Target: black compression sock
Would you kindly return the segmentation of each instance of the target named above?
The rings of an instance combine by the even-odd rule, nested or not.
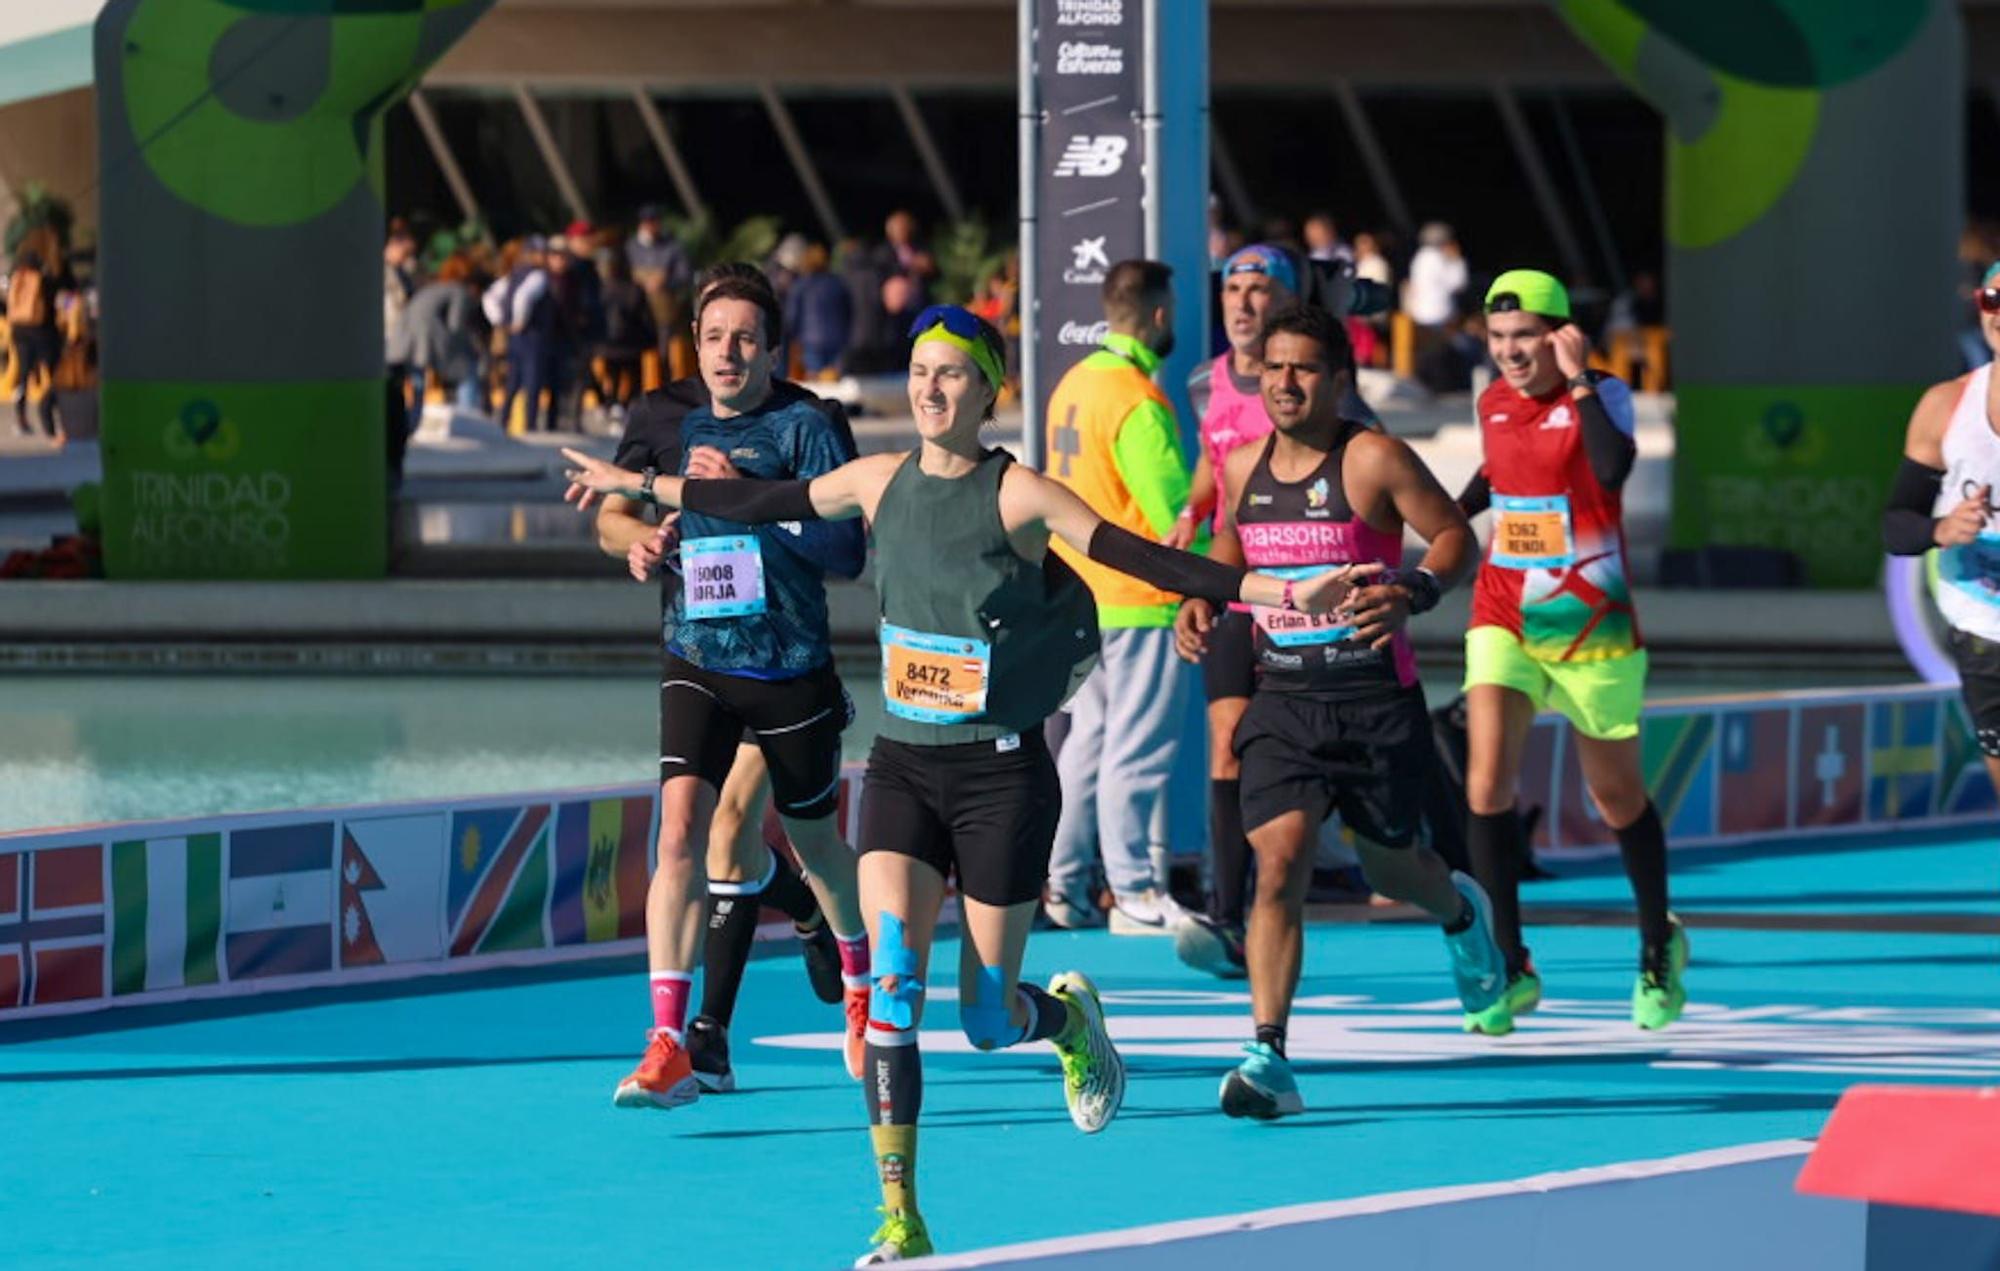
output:
[[[1209,916],[1220,924],[1241,928],[1245,921],[1245,896],[1250,854],[1242,822],[1240,779],[1210,779],[1210,825],[1213,874],[1211,888]]]
[[[1460,910],[1456,917],[1442,926],[1445,935],[1458,935],[1469,929],[1473,924],[1477,916],[1477,911],[1471,901],[1461,896]]]
[[[1510,975],[1519,972],[1525,964],[1518,897],[1522,831],[1519,814],[1511,809],[1498,814],[1471,814],[1468,824],[1467,845],[1475,876],[1490,897],[1496,941],[1506,958]]]
[[[1017,992],[1027,1001],[1031,1016],[1025,1041],[1053,1039],[1065,1031],[1070,1021],[1069,1008],[1064,1002],[1036,986],[1025,982],[1017,984]]]
[[[815,926],[820,913],[818,902],[810,887],[782,856],[774,851],[775,869],[763,892],[763,901],[785,913],[797,925],[808,928]]]
[[[711,884],[704,947],[704,967],[701,1014],[711,1016],[727,1028],[733,1015],[733,1010],[754,941],[763,896],[755,883]]]
[[[1616,832],[1622,860],[1637,904],[1642,940],[1646,946],[1656,948],[1665,944],[1670,937],[1667,867],[1667,849],[1662,825],[1655,807],[1649,800],[1643,813],[1632,823]]]
[[[1281,1058],[1286,1057],[1286,1028],[1280,1025],[1259,1024],[1255,1026],[1255,1041],[1268,1046]]]

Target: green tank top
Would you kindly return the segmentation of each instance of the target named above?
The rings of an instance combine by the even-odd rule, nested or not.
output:
[[[883,492],[873,525],[874,569],[880,602],[886,720],[880,735],[911,745],[949,745],[993,739],[1033,729],[1062,706],[1094,666],[1100,643],[1095,604],[1086,585],[1051,551],[1038,566],[1015,553],[1002,523],[998,498],[1003,475],[1014,459],[1002,450],[986,450],[973,472],[956,480],[925,475],[914,452],[905,459]]]

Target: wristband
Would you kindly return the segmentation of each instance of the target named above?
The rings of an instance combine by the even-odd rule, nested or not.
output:
[[[1442,595],[1442,587],[1435,575],[1429,569],[1419,568],[1411,574],[1398,580],[1409,598],[1410,611],[1412,615],[1424,613],[1436,607]]]
[[[1284,582],[1281,603],[1282,609],[1289,612],[1297,612],[1298,608],[1295,598],[1294,591],[1295,585],[1294,580],[1287,578]]]
[[[659,506],[659,500],[652,490],[655,480],[659,474],[659,469],[653,465],[649,465],[643,470],[637,498],[642,502],[654,506]]]
[[[1596,384],[1596,379],[1591,371],[1585,370],[1577,375],[1569,378],[1567,384],[1572,389],[1585,388],[1595,390]]]
[[[1196,519],[1194,511],[1191,505],[1183,508],[1177,515],[1177,520],[1192,520]]]

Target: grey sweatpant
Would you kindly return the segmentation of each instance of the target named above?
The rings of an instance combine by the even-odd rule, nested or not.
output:
[[[1051,889],[1082,901],[1085,896],[1096,854],[1101,847],[1106,878],[1115,893],[1130,894],[1155,885],[1151,849],[1164,849],[1167,791],[1199,671],[1177,658],[1170,627],[1103,630],[1100,662],[1070,703],[1071,727],[1058,759],[1063,801],[1050,867]]]

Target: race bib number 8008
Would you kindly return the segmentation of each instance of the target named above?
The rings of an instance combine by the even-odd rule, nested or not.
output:
[[[767,608],[764,573],[759,541],[753,536],[715,536],[686,540],[681,547],[685,613],[689,619],[714,619],[763,614]]]

